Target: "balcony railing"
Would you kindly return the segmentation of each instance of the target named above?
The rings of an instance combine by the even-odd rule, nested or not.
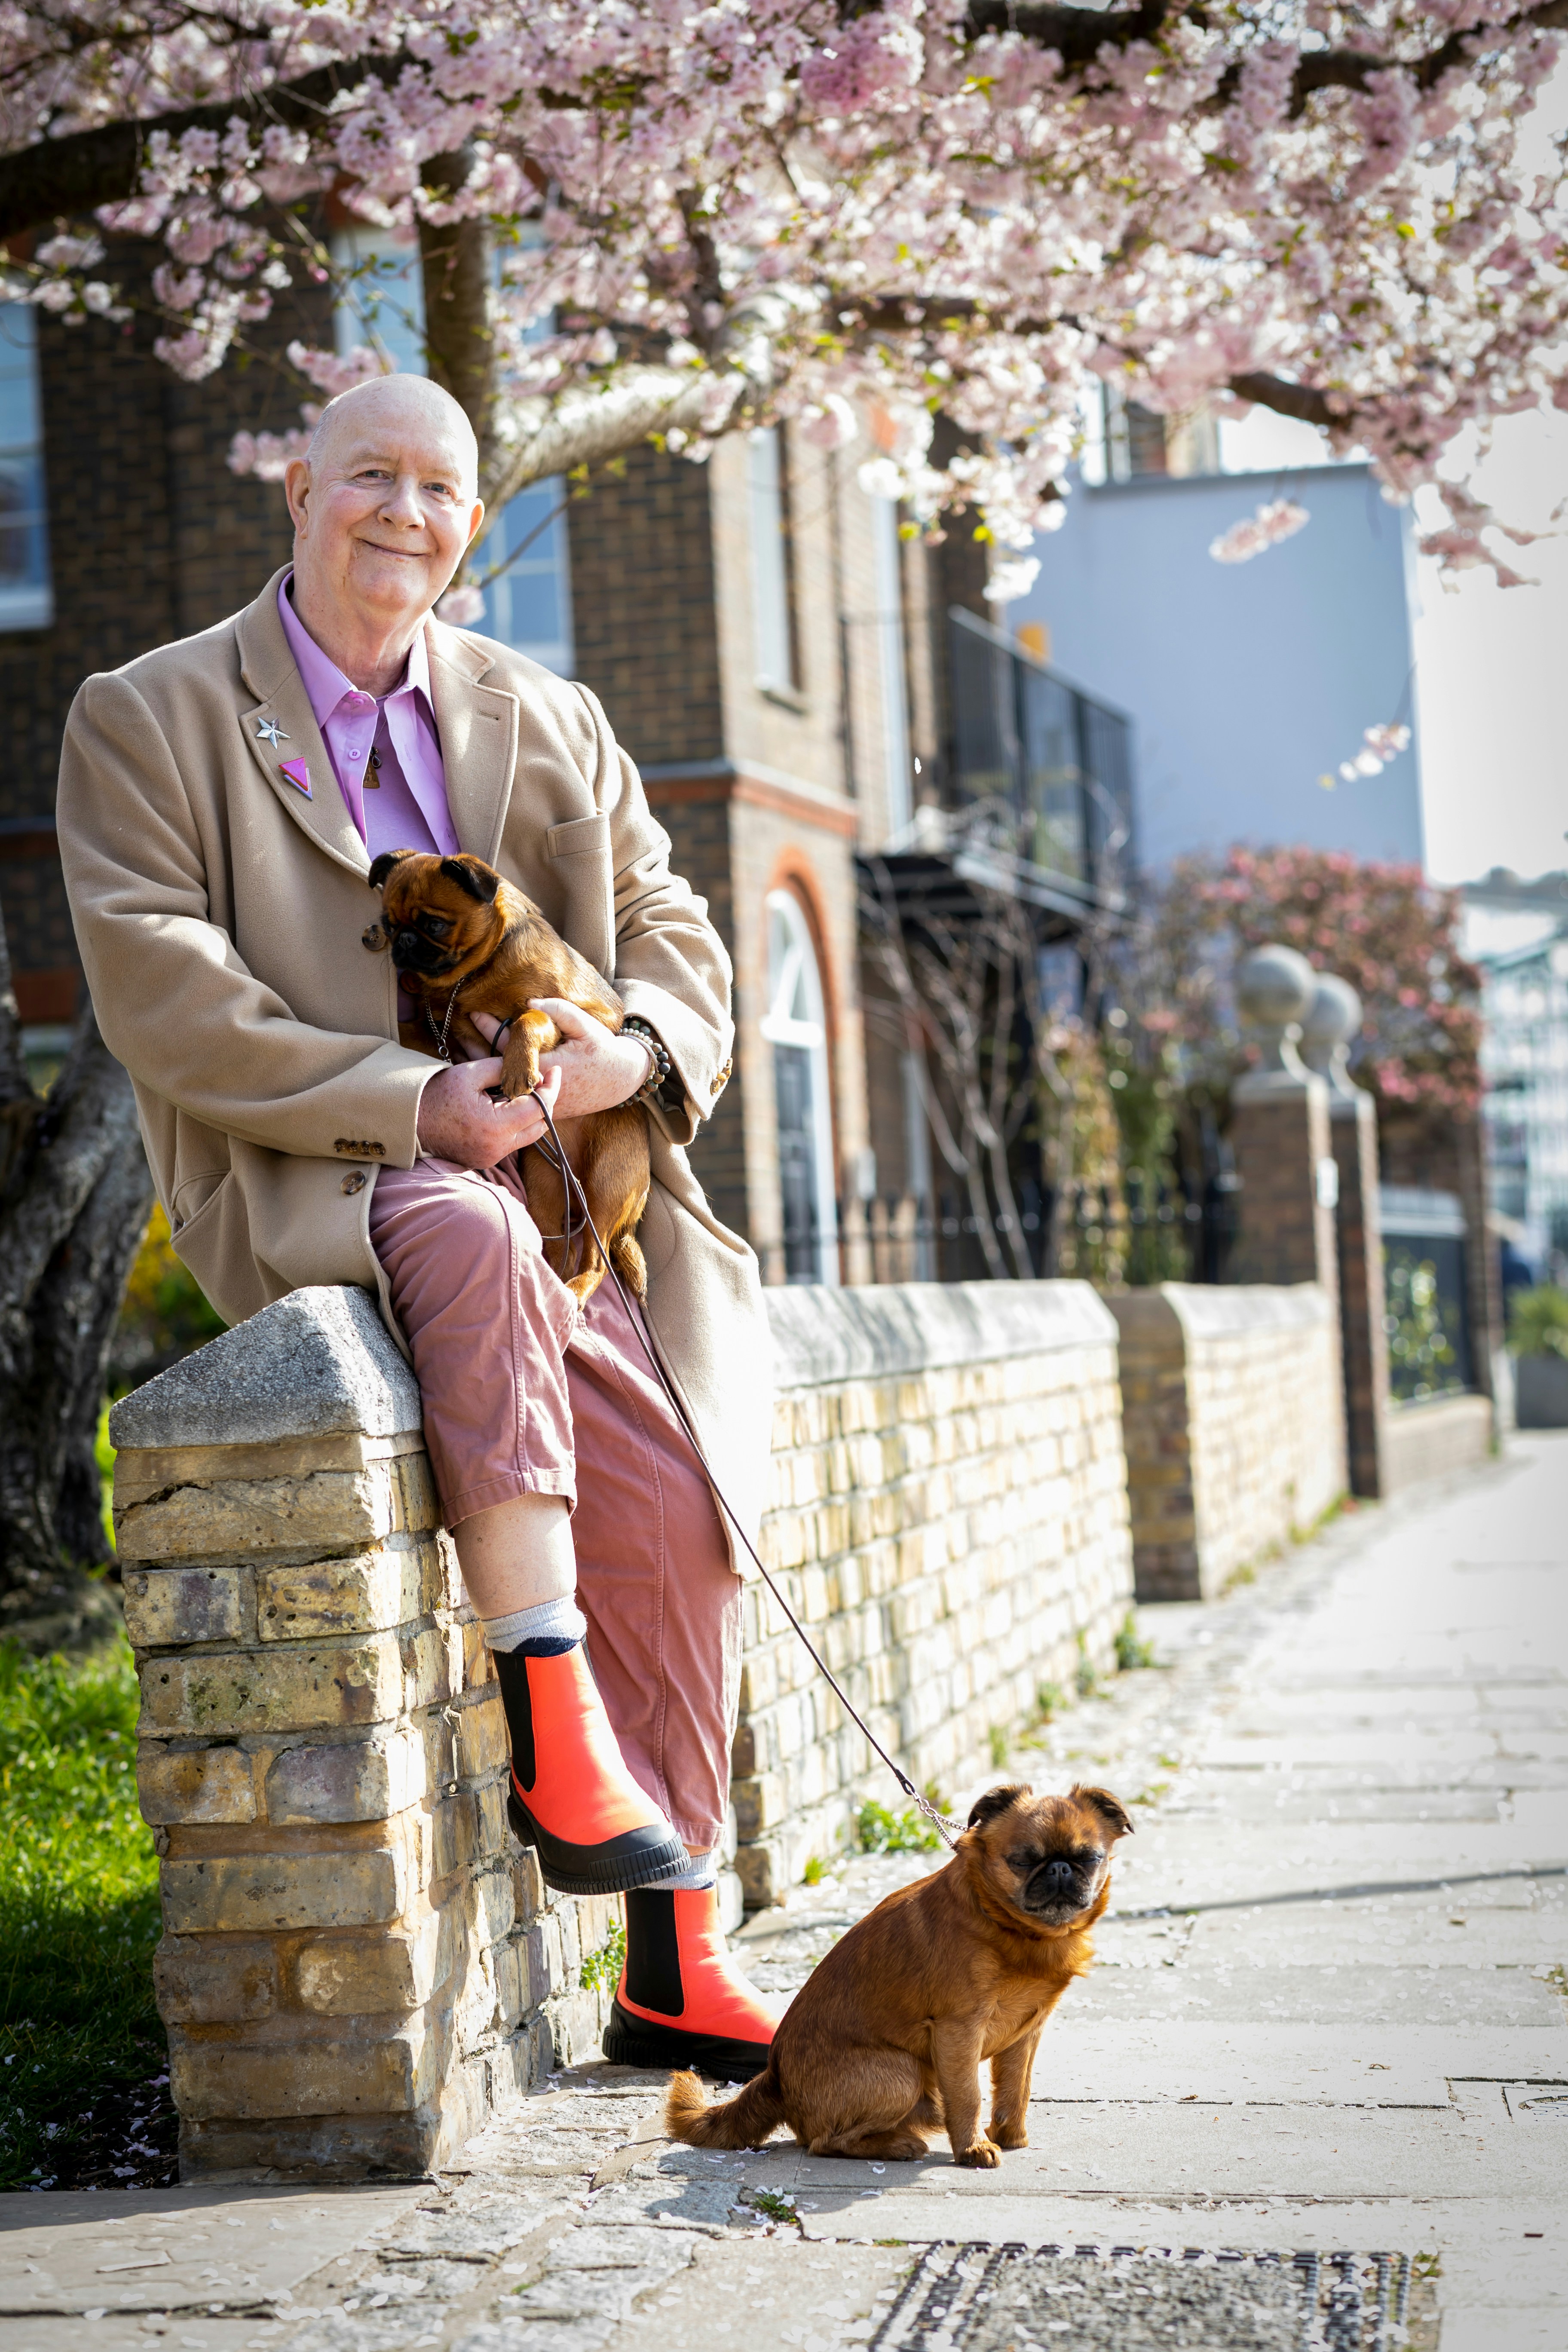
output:
[[[1133,846],[1132,722],[1122,713],[1063,681],[1000,631],[959,606],[949,613],[952,698],[952,793],[960,814],[966,808],[994,810],[998,838],[1005,835],[1014,856],[1037,874],[1052,877],[1073,898],[1104,901],[1117,895],[1131,865]]]

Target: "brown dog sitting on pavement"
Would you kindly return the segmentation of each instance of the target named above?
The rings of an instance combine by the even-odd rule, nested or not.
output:
[[[473,1043],[487,1055],[494,1051],[471,1020],[478,1012],[508,1024],[500,1091],[510,1099],[532,1092],[540,1078],[540,1056],[562,1041],[555,1022],[531,1001],[551,996],[571,1003],[618,1033],[626,1008],[596,971],[555,932],[534,904],[476,856],[442,856],[405,850],[378,855],[368,877],[384,898],[382,921],[364,935],[367,948],[389,947],[401,980],[419,1008],[416,1020],[398,1024],[402,1044],[443,1058],[447,1045]],[[647,1114],[635,1101],[557,1124],[561,1143],[583,1187],[597,1231],[622,1281],[640,1297],[646,1291],[646,1265],[634,1234],[650,1187]],[[531,1145],[519,1157],[530,1209],[545,1242],[546,1260],[584,1305],[603,1278],[605,1267],[574,1198],[569,1221],[565,1178],[546,1149]]]
[[[776,2031],[767,2068],[731,2101],[709,2108],[696,2074],[677,2073],[667,2095],[666,2128],[671,2137],[708,2148],[759,2147],[782,2120],[812,2155],[911,2160],[926,2154],[928,2134],[945,2128],[957,2165],[994,2168],[1003,2150],[1025,2147],[1032,2065],[1042,2027],[1064,1991],[1092,1960],[1089,1929],[1108,1907],[1110,1845],[1133,1827],[1121,1803],[1104,1790],[1077,1784],[1066,1797],[1036,1796],[1026,1785],[990,1789],[975,1803],[952,1860],[942,1871],[890,1895],[831,1948],[796,1995]],[[979,2066],[990,2060],[993,2105],[988,2130],[981,2129]]]

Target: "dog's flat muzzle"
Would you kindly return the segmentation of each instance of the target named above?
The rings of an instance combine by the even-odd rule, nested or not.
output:
[[[1098,1874],[1084,1883],[1069,1863],[1058,1861],[1043,1865],[1033,1874],[1023,1892],[1021,1906],[1044,1925],[1065,1926],[1082,1913],[1092,1901]]]
[[[437,977],[451,969],[455,960],[411,930],[400,929],[393,935],[392,958],[395,967],[401,971],[413,971],[426,977]]]

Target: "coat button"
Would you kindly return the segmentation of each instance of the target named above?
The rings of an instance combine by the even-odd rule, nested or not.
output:
[[[367,1180],[366,1175],[362,1171],[356,1171],[344,1176],[342,1181],[341,1190],[346,1195],[354,1195],[364,1189]]]

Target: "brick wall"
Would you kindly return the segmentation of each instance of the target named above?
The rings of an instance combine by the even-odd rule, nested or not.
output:
[[[268,1309],[121,1402],[113,1418],[117,1536],[142,1688],[138,1788],[159,1849],[164,1925],[155,1972],[181,2126],[182,2177],[355,2178],[420,2173],[458,2147],[487,2114],[552,2063],[596,2049],[609,1991],[583,1989],[581,1960],[610,1935],[615,1904],[552,1897],[505,1825],[507,1737],[500,1694],[443,1532],[422,1439],[417,1388],[363,1292],[308,1289]]]
[[[1120,1328],[1121,1385],[1138,1598],[1151,1601],[1209,1598],[1307,1528],[1346,1490],[1346,1468],[1338,1319],[1331,1297],[1317,1284],[1213,1286],[1173,1284],[1114,1294],[1107,1300]]]
[[[424,2171],[548,2066],[596,2048],[612,1985],[584,1987],[582,1961],[609,1937],[614,1904],[551,1897],[505,1826],[506,1735],[499,1692],[437,1517],[413,1380],[364,1293],[297,1292],[123,1400],[114,1412],[116,1524],[142,1696],[137,1778],[160,1853],[165,1933],[155,1963],[186,2177],[358,2178]],[[1086,1285],[1066,1283],[773,1294],[779,1395],[765,1556],[851,1695],[913,1777],[952,1796],[990,1765],[990,1734],[1030,1715],[1039,1684],[1108,1665],[1131,1587],[1112,1319]],[[742,1702],[732,1789],[746,1895],[761,1903],[848,1838],[858,1801],[897,1795],[761,1585],[749,1587]]]
[[[1109,1666],[1132,1582],[1112,1318],[1086,1284],[1045,1283],[773,1292],[769,1301],[777,1357],[772,1502],[763,1524],[763,1556],[856,1706],[919,1786],[933,1780],[947,1801],[991,1768],[990,1732],[1014,1729],[1034,1711],[1041,1683],[1069,1685],[1081,1654],[1098,1670]],[[763,1584],[748,1586],[742,1703],[731,1788],[741,1839],[736,1862],[751,1904],[763,1904],[850,1839],[857,1805],[868,1796],[899,1809],[904,1801],[819,1674]]]
[[[628,454],[619,473],[600,480],[567,510],[576,676],[598,696],[620,740],[642,766],[716,760],[724,747],[716,631],[710,468],[645,446]]]
[[[37,330],[55,619],[50,628],[0,635],[0,703],[6,714],[6,759],[0,775],[0,896],[25,1020],[68,1019],[76,1003],[77,958],[52,831],[61,734],[71,700],[86,676],[121,666],[153,646],[210,625],[251,599],[289,550],[289,524],[279,488],[234,477],[225,462],[232,434],[242,425],[279,427],[298,423],[298,393],[266,367],[228,368],[201,385],[184,384],[152,355],[156,321],[144,316],[129,331],[98,320],[72,328],[39,311]],[[262,349],[280,349],[292,334],[331,343],[318,289],[302,286],[282,300],[273,320],[250,334]],[[105,271],[130,293],[143,294],[149,247],[112,245]]]

